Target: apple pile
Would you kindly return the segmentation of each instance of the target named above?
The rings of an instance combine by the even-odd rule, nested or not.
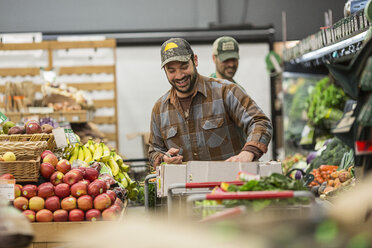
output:
[[[44,124],[40,125],[39,121],[33,120],[29,120],[23,125],[25,126],[16,126],[12,121],[8,121],[4,124],[2,128],[2,132],[5,134],[11,135],[18,134],[25,134],[46,133],[52,133],[53,128],[54,127],[49,124]]]
[[[65,159],[58,161],[57,157],[50,151],[46,150],[41,154],[42,162],[40,169],[41,175],[50,181],[41,184],[38,186],[29,184],[24,186],[16,184],[16,193],[14,202],[14,206],[22,211],[24,215],[28,217],[31,222],[70,221],[80,221],[113,220],[117,219],[123,207],[123,202],[117,197],[115,192],[108,189],[107,184],[104,180],[98,179],[99,174],[97,170],[93,168],[80,167],[73,170],[69,161]]]

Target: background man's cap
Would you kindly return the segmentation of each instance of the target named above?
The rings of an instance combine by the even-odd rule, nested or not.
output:
[[[228,36],[224,36],[215,40],[213,44],[213,55],[216,55],[220,61],[224,61],[228,59],[239,59],[239,46],[237,42],[234,38]]]
[[[172,61],[176,61],[187,62],[191,57],[194,54],[189,43],[185,40],[181,38],[171,38],[163,43],[161,47],[161,68],[163,68],[165,64],[166,64]]]

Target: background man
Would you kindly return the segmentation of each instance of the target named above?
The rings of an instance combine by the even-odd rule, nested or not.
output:
[[[230,81],[236,83],[233,78],[238,68],[239,62],[239,46],[237,42],[234,38],[228,36],[224,36],[215,40],[213,44],[213,53],[212,57],[214,62],[216,66],[216,72],[211,74],[210,77],[215,78],[225,79]]]
[[[206,161],[219,160],[248,162],[259,159],[266,151],[272,135],[271,122],[253,100],[237,85],[226,80],[214,79],[199,75],[196,68],[198,64],[198,57],[194,53],[187,41],[179,38],[172,38],[163,43],[161,50],[161,65],[172,88],[157,100],[152,110],[149,155],[150,161],[155,168],[162,161],[173,164],[193,160],[202,160]]]

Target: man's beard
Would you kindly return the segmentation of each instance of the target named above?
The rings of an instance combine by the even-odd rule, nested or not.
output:
[[[237,68],[238,67],[229,67],[224,70],[219,71],[220,75],[225,78],[233,78],[236,72]],[[228,69],[232,69],[235,71],[232,73],[223,73]]]
[[[189,82],[188,88],[182,88],[178,87],[175,81],[170,81],[168,78],[168,80],[173,87],[178,91],[182,93],[190,93],[193,89],[195,85],[197,76],[196,70],[194,70],[194,73],[195,74],[186,76],[180,80],[176,80],[179,81],[182,81],[186,79],[187,80],[188,78]]]

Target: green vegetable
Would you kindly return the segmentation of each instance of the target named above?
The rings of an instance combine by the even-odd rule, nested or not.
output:
[[[292,190],[307,190],[303,180],[294,180],[281,174],[273,173],[271,176],[265,177],[259,180],[252,180],[248,182],[241,186],[231,185],[227,188],[229,192],[246,191],[269,191]],[[309,199],[305,198],[291,198],[287,199],[273,199],[251,200],[224,200],[223,203],[226,206],[231,207],[244,204],[245,205],[252,208],[253,211],[259,211],[268,206],[274,204],[278,205],[299,204],[305,204],[309,203]]]
[[[340,140],[336,138],[331,141],[331,142],[327,144],[326,149],[322,151],[321,155],[312,160],[307,170],[307,174],[308,173],[314,169],[316,169],[320,167],[320,165],[335,165],[339,166],[343,157],[345,152],[346,154],[351,149]]]
[[[342,116],[342,110],[347,99],[347,97],[342,89],[337,87],[332,83],[331,84],[328,76],[319,81],[307,99],[308,108],[307,115],[309,119],[310,124],[314,126],[323,127],[327,127],[326,123],[327,119],[335,121],[339,120]]]

